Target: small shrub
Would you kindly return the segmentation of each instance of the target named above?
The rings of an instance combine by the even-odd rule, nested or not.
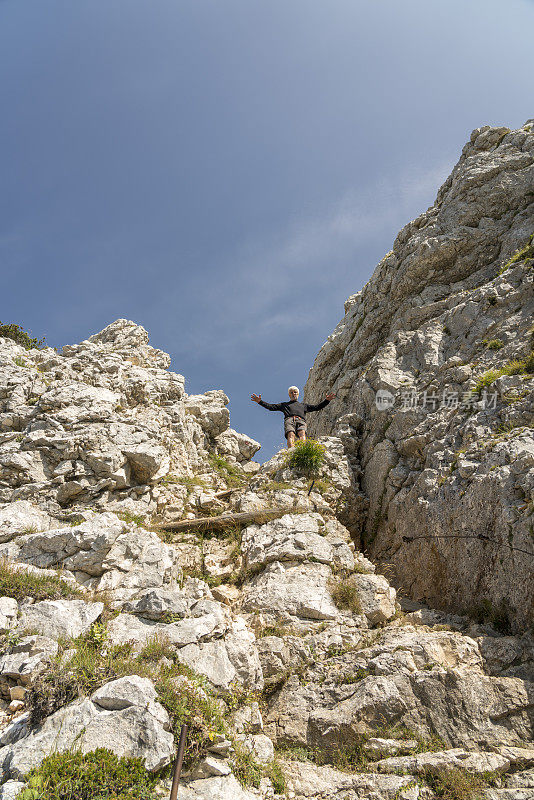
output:
[[[524,371],[531,374],[534,373],[534,349],[526,358],[523,363]]]
[[[263,769],[254,756],[242,743],[235,741],[234,746],[235,752],[230,759],[235,776],[242,786],[252,786],[259,789],[261,779],[263,776]]]
[[[500,370],[490,369],[482,374],[477,380],[473,391],[480,393],[482,389],[490,386],[496,379],[500,377],[502,373]]]
[[[440,800],[480,800],[482,797],[483,789],[496,779],[493,773],[474,774],[457,769],[453,769],[442,774],[435,775],[429,769],[423,774],[423,778]]]
[[[532,234],[523,248],[519,248],[504,265],[498,274],[501,274],[516,263],[522,261],[532,258],[534,258],[534,234]]]
[[[330,590],[334,603],[337,608],[350,610],[353,614],[362,614],[362,609],[358,589],[353,579],[349,578],[344,580],[343,579],[333,580],[330,583]]]
[[[314,439],[308,439],[303,442],[297,441],[286,458],[286,465],[309,478],[317,476],[324,462],[326,448]]]
[[[361,666],[353,673],[345,675],[337,675],[335,679],[335,683],[340,685],[347,684],[351,684],[359,682],[369,676],[369,671]]]
[[[141,661],[148,662],[157,663],[163,658],[174,660],[176,653],[176,648],[172,646],[169,640],[156,634],[156,635],[149,639],[139,653],[139,657]]]
[[[142,759],[136,758],[117,757],[111,750],[99,748],[92,752],[83,755],[81,751],[54,753],[44,758],[40,766],[32,770],[26,777],[27,785],[18,796],[18,800],[108,800],[150,800],[155,796],[153,790],[157,779],[145,769]]]
[[[495,605],[488,599],[482,599],[473,611],[473,615],[476,621],[481,624],[485,623],[489,623],[498,631],[503,634],[509,634],[513,632],[513,626],[512,621],[514,616],[514,612],[506,598],[502,598],[499,604]]]
[[[284,773],[280,764],[276,759],[263,767],[264,775],[270,779],[273,785],[274,790],[276,794],[284,794],[286,791],[286,781]]]
[[[504,345],[503,341],[497,338],[496,339],[488,340],[483,340],[483,344],[489,349],[493,350],[497,350],[501,349]]]
[[[14,341],[18,344],[22,346],[27,350],[34,349],[42,349],[44,346],[45,338],[40,339],[32,338],[18,325],[14,323],[6,324],[0,322],[0,337],[8,338]]]
[[[193,679],[179,683],[173,681],[171,677],[164,676],[155,682],[159,701],[166,709],[169,714],[175,739],[178,743],[181,726],[186,723],[189,727],[184,759],[184,766],[188,767],[206,754],[208,746],[212,744],[215,734],[224,733],[225,729],[223,713],[216,699],[209,694],[209,689],[206,682]]]
[[[0,596],[6,596],[21,600],[29,595],[37,600],[54,600],[62,598],[74,598],[83,596],[83,592],[75,586],[63,580],[58,576],[40,575],[16,569],[4,558],[0,563]]]

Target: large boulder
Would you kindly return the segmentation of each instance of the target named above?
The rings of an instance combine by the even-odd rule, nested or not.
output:
[[[48,717],[39,728],[19,740],[0,749],[0,762],[3,766],[4,773],[13,778],[21,778],[52,752],[61,752],[75,746],[85,753],[104,746],[118,755],[142,758],[148,770],[155,771],[171,762],[174,751],[174,741],[167,712],[155,699],[155,692],[151,682],[133,676],[114,681],[97,691],[94,702],[88,698],[79,699]]]

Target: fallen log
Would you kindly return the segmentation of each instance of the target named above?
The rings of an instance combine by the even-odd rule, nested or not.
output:
[[[239,512],[216,516],[191,519],[182,519],[177,521],[158,524],[155,528],[159,530],[169,531],[204,530],[219,531],[235,525],[244,525],[253,523],[262,524],[266,522],[280,517],[290,512],[294,509],[288,506],[281,508],[272,508],[248,512]]]

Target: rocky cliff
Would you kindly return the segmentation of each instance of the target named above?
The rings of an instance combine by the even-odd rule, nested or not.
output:
[[[146,331],[132,322],[119,320],[80,344],[56,350],[26,348],[9,338],[0,338],[0,799],[48,800],[75,763],[76,796],[124,799],[169,796],[169,774],[181,723],[189,723],[182,800],[253,800],[253,798],[295,798],[295,800],[526,800],[534,792],[533,749],[534,643],[530,634],[505,635],[490,624],[477,624],[470,616],[449,615],[409,601],[358,550],[345,524],[356,531],[367,518],[368,487],[358,469],[357,409],[341,422],[340,436],[322,436],[325,453],[320,479],[314,484],[288,463],[284,450],[262,466],[251,460],[260,445],[229,427],[228,398],[220,389],[199,396],[186,395],[183,377],[168,371],[169,356],[149,346]],[[121,758],[120,787],[137,775],[129,790],[119,788],[118,767],[103,772],[110,752]],[[527,271],[522,260],[506,275],[506,281]],[[524,415],[523,399],[509,407]],[[97,775],[106,775],[103,787],[96,788]],[[350,403],[340,389],[337,403]],[[458,514],[451,494],[448,511]],[[375,459],[384,459],[377,441]]]
[[[395,586],[408,596],[440,608],[484,615],[509,630],[527,629],[534,622],[534,296],[534,124],[532,120],[518,130],[484,127],[474,131],[451,175],[440,188],[434,205],[403,228],[365,286],[346,301],[344,317],[320,351],[307,379],[306,394],[314,397],[329,388],[338,396],[310,425],[312,435],[333,434],[341,436],[360,495],[360,521],[350,526],[352,534],[371,558],[383,566]]]

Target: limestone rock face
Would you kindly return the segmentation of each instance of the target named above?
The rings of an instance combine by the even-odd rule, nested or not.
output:
[[[171,508],[182,514],[189,498],[187,488],[174,478],[202,471],[209,453],[219,452],[245,467],[261,445],[229,428],[228,398],[220,389],[189,397],[184,391],[184,376],[168,371],[170,356],[149,346],[147,331],[129,320],[118,320],[80,344],[64,346],[61,354],[50,348],[26,350],[8,338],[0,341],[0,503],[26,502],[10,520],[5,520],[0,506],[0,540],[31,528],[40,531],[49,528],[47,513],[86,507],[116,510],[143,517]]]
[[[345,315],[318,354],[306,384],[305,397],[315,397],[325,386],[337,394],[335,400],[309,422],[310,435],[336,434],[342,439],[362,500],[362,518],[348,526],[376,561],[393,565],[394,583],[414,598],[438,607],[463,610],[482,604],[488,613],[522,629],[534,622],[534,583],[532,577],[534,478],[532,331],[534,308],[531,236],[534,232],[534,127],[529,123],[519,130],[484,127],[474,131],[450,177],[439,190],[435,204],[403,229],[364,287],[345,302]]]
[[[108,695],[115,696],[114,710],[108,712],[85,697],[61,709],[46,719],[40,729],[0,749],[0,761],[3,765],[4,774],[17,778],[24,776],[33,767],[38,766],[44,757],[53,751],[60,752],[68,749],[75,744],[84,752],[90,752],[98,747],[106,747],[120,756],[130,756],[143,758],[148,770],[156,770],[169,763],[173,753],[173,738],[169,730],[170,725],[167,713],[163,707],[153,699],[154,691],[149,681],[144,692],[132,692],[132,686],[127,690],[128,704],[117,702],[123,693],[111,688],[109,694],[104,686],[100,691],[100,698],[106,700]]]
[[[498,275],[498,268],[532,232],[532,125],[516,132],[486,128],[475,132],[451,178],[440,189],[436,205],[404,230],[365,288],[347,302],[346,317],[318,356],[306,389],[315,396],[329,384],[338,397],[309,423],[326,450],[320,476],[314,483],[289,465],[285,449],[263,464],[252,461],[259,443],[229,427],[228,396],[220,389],[187,396],[183,377],[169,371],[170,357],[149,345],[145,329],[121,319],[78,345],[27,351],[9,339],[0,339],[0,798],[13,798],[26,784],[28,772],[56,750],[109,748],[119,755],[138,756],[152,772],[172,762],[181,720],[190,722],[191,749],[199,758],[188,763],[178,794],[186,800],[280,800],[284,796],[300,800],[438,800],[434,782],[462,772],[494,777],[480,799],[523,800],[533,792],[534,637],[526,627],[532,584],[528,552],[534,484],[531,373],[518,366],[495,380],[496,408],[401,410],[374,403],[379,389],[469,387],[485,369],[525,355],[532,283],[529,249]],[[241,787],[244,760],[248,762],[255,786]],[[157,796],[169,796],[169,780],[160,778]],[[449,535],[469,537],[406,540],[402,537]]]

